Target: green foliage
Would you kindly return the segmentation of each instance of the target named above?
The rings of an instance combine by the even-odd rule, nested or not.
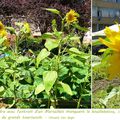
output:
[[[36,66],[38,67],[41,61],[42,60],[49,56],[50,55],[50,51],[49,53],[45,48],[41,50],[36,59]]]
[[[55,9],[50,8],[46,8],[46,10],[55,14],[58,14],[59,16],[60,13],[61,12]]]
[[[120,96],[120,87],[113,87],[111,88],[113,89],[109,90],[108,91],[109,87],[104,88],[106,89],[100,90],[99,90],[93,94],[93,100],[92,107],[95,108],[111,108],[109,109],[114,108],[119,108],[120,106],[120,100],[119,102]]]
[[[46,93],[49,94],[50,91],[55,83],[55,82],[57,78],[57,72],[55,71],[45,71],[43,74],[43,80],[45,88]]]
[[[65,25],[63,21],[65,19],[61,17],[62,21],[61,31],[57,30],[56,20],[52,21],[53,32],[48,32],[43,34],[38,38],[36,39],[32,37],[28,23],[15,23],[19,28],[18,32],[13,28],[9,27],[8,29],[10,33],[16,35],[15,42],[14,46],[9,47],[5,47],[3,43],[5,38],[0,38],[0,53],[4,55],[1,59],[0,57],[0,97],[10,98],[14,98],[14,102],[10,106],[16,106],[25,108],[32,107],[25,102],[17,102],[17,98],[28,99],[47,99],[48,103],[44,106],[51,107],[56,107],[56,101],[60,99],[71,100],[75,100],[73,99],[79,100],[77,107],[86,107],[90,106],[91,95],[90,90],[91,90],[90,71],[91,67],[90,66],[90,53],[86,53],[80,50],[80,41],[79,44],[72,44],[79,40],[80,37],[75,33],[75,28],[73,27],[72,31],[68,31],[68,33],[64,33]],[[26,51],[25,56],[20,52],[22,48],[20,45],[25,41],[31,44],[29,40],[35,40],[36,42],[40,42],[45,41],[45,43],[41,50],[35,51],[30,50]],[[46,9],[46,10],[55,13],[60,15],[60,11],[53,9]],[[84,103],[89,103],[86,105],[82,105],[81,101],[84,101]],[[81,31],[86,29],[79,28]],[[3,54],[9,54],[7,56]],[[52,101],[54,104],[53,106]]]
[[[107,79],[108,76],[106,72],[105,72],[107,65],[106,63],[102,64],[101,63],[101,59],[102,57],[101,56],[97,56],[93,55],[92,58],[92,78],[94,82],[96,80]]]

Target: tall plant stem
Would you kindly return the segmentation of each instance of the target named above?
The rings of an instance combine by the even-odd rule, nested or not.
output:
[[[51,101],[49,96],[47,108],[50,108],[50,105]]]
[[[18,38],[17,36],[15,43],[15,52],[14,50],[15,54],[18,54]]]
[[[61,55],[60,57],[61,51],[61,39],[59,44],[58,51],[58,55],[56,59],[57,65],[57,69],[56,70],[59,75],[59,71],[60,59]],[[58,77],[55,83],[55,95],[54,100],[55,100],[53,104],[54,104],[54,107],[56,107],[57,99],[57,85],[59,80]]]
[[[13,90],[14,94],[14,98],[16,104],[17,99],[16,92],[16,85],[14,85],[14,92]],[[16,77],[14,72],[13,74],[13,79],[14,83],[16,81]]]
[[[80,106],[82,97],[81,96],[83,92],[83,88],[81,84],[80,85],[80,96],[78,100],[77,107],[78,109]]]
[[[77,105],[77,108],[79,108],[81,103],[81,99],[83,98],[79,97]]]

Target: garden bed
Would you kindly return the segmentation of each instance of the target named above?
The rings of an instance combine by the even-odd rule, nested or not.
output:
[[[54,105],[55,103],[54,101],[53,101],[49,103],[47,99],[21,99],[17,98],[15,103],[14,98],[1,98],[0,101],[0,108],[47,108],[51,107],[48,105]],[[70,108],[77,108],[78,104],[78,100],[69,100],[59,99],[56,101],[56,108],[67,108],[65,109]],[[86,102],[85,101],[81,101],[80,106],[78,107],[82,108],[86,108],[84,107],[88,106],[88,108],[91,108],[91,104],[90,106],[91,102],[90,101]]]
[[[43,33],[42,31],[40,36],[34,36],[30,25],[27,21],[15,22],[15,27],[10,26],[6,26],[0,21],[0,88],[1,106],[8,108],[90,108],[91,104],[91,77],[90,57],[91,59],[90,51],[90,47],[85,45],[79,40],[83,38],[79,33],[84,33],[88,31],[88,28],[80,26],[79,21],[80,16],[75,10],[71,9],[67,13],[63,14],[59,10],[51,8],[44,8],[45,13],[48,14],[53,15],[54,19],[51,20],[51,30],[45,30]],[[49,27],[47,23],[44,24]],[[34,49],[32,48],[34,44]],[[59,17],[59,19],[56,18]]]

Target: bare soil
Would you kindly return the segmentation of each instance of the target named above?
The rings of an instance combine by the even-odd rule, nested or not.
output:
[[[96,91],[104,89],[109,87],[110,86],[114,86],[112,87],[119,86],[120,86],[120,80],[118,79],[112,80],[108,80],[104,79],[102,80],[97,80],[92,83],[92,93],[95,93]]]

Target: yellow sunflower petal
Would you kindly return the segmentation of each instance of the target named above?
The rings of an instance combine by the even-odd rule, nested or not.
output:
[[[7,35],[7,33],[4,26],[0,20],[0,37],[3,37]]]
[[[0,36],[3,37],[7,35],[7,32],[5,30],[1,30],[0,32]]]
[[[112,43],[105,40],[101,38],[99,38],[100,42],[107,46],[115,51],[119,52],[119,51],[116,46],[117,45],[112,44]]]
[[[109,55],[108,64],[110,64],[110,66],[108,68],[109,79],[111,80],[115,78],[120,78],[120,54],[119,53],[116,53],[112,54],[110,57]]]
[[[0,31],[5,29],[5,28],[1,21],[0,22]]]

